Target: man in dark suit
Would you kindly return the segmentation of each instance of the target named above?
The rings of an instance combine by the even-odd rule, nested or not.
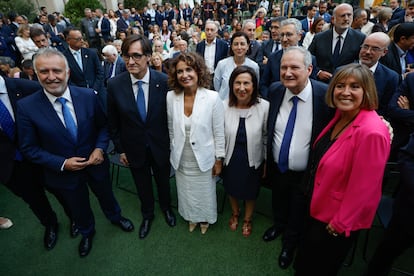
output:
[[[198,43],[196,47],[196,52],[203,57],[205,61],[211,75],[213,75],[218,62],[223,59],[227,57],[228,55],[229,48],[227,43],[217,37],[218,31],[218,27],[215,22],[211,20],[207,20],[205,27],[206,39]]]
[[[405,13],[406,13],[405,9],[402,7],[401,6],[401,0],[390,0],[389,5],[392,10],[392,15],[390,20],[389,21],[388,26],[390,30],[394,25],[405,22],[404,21]]]
[[[18,141],[15,123],[15,118],[17,101],[40,90],[41,86],[36,82],[11,78],[4,78],[0,76],[0,112],[3,116],[0,115],[0,182],[3,184],[16,195],[20,197],[27,203],[34,214],[45,228],[44,239],[44,245],[47,250],[53,249],[57,241],[58,233],[58,223],[56,215],[52,208],[46,195],[43,185],[43,175],[39,166],[31,163],[21,155],[18,145]],[[69,218],[71,218],[69,210],[64,203],[62,198],[55,194],[58,200],[62,205]],[[6,108],[9,116],[4,116],[4,110],[1,108]],[[76,236],[76,232],[70,234]]]
[[[140,201],[143,220],[138,235],[142,239],[148,235],[154,215],[154,198],[152,186],[152,173],[157,185],[160,205],[168,225],[172,227],[176,225],[176,218],[170,207],[171,201],[169,179],[170,170],[169,155],[169,139],[167,123],[166,102],[166,94],[168,90],[166,75],[148,68],[152,52],[151,44],[147,37],[139,35],[131,35],[123,42],[121,50],[128,71],[108,80],[108,108],[109,128],[116,151],[120,153],[120,162],[129,167],[134,179]]]
[[[399,150],[403,146],[407,144],[410,134],[414,132],[414,73],[408,73],[397,90],[392,97],[388,108],[389,108],[388,114],[391,120],[391,123],[394,130],[394,136],[392,144],[390,159],[395,161]]]
[[[280,27],[281,21],[285,20],[287,18],[283,17],[276,17],[271,19],[270,27],[271,37],[269,40],[262,42],[259,52],[257,56],[256,62],[259,66],[261,70],[261,77],[263,74],[264,66],[268,63],[268,59],[272,53],[282,49],[281,43],[280,40]]]
[[[113,194],[109,172],[109,162],[105,151],[108,146],[109,138],[106,117],[93,90],[67,85],[69,69],[66,59],[62,53],[52,48],[43,48],[37,53],[34,59],[35,70],[43,89],[19,101],[17,107],[17,118],[18,132],[24,134],[19,136],[19,143],[22,153],[31,161],[43,167],[46,185],[62,197],[67,205],[79,231],[83,236],[79,246],[79,253],[81,257],[87,256],[92,248],[92,242],[95,232],[94,217],[90,206],[88,185],[96,196],[105,215],[112,223],[119,226],[122,230],[130,232],[134,228],[131,221],[121,216],[121,209]]]
[[[102,50],[102,55],[105,57],[103,69],[104,71],[105,86],[107,85],[107,81],[111,78],[116,76],[123,72],[127,71],[126,68],[125,63],[122,58],[118,53],[116,47],[112,45],[106,45]]]
[[[61,25],[57,24],[57,21],[55,15],[49,13],[48,18],[49,23],[43,25],[43,29],[53,44],[53,43],[57,44],[61,44],[64,39],[63,33],[64,27]]]
[[[260,52],[261,43],[256,40],[255,38],[256,24],[254,20],[252,19],[247,19],[243,21],[242,30],[242,31],[246,33],[249,38],[250,42],[250,54],[247,56],[254,61],[258,60],[259,50]]]
[[[412,69],[407,67],[405,56],[406,56],[408,50],[412,49],[414,46],[414,23],[402,23],[395,29],[393,37],[393,42],[389,46],[387,55],[386,55],[380,59],[380,62],[389,68],[397,72],[403,79],[405,74],[412,71]]]
[[[316,15],[317,10],[317,6],[314,4],[312,4],[308,6],[307,13],[307,17],[302,20],[301,21],[303,33],[303,37],[306,33],[307,32],[309,32],[311,26],[312,26],[314,19]]]
[[[373,72],[377,90],[379,105],[377,110],[378,114],[387,117],[387,112],[389,103],[399,84],[399,77],[397,73],[378,62],[380,58],[386,55],[388,51],[388,46],[390,43],[390,39],[387,34],[380,32],[375,32],[366,37],[361,47],[359,55],[359,62],[367,66]]]
[[[378,246],[373,257],[368,266],[367,276],[384,276],[389,275],[393,262],[406,250],[414,245],[414,233],[412,230],[414,227],[414,217],[413,219],[414,208],[414,133],[412,133],[408,142],[401,150],[398,158],[400,173],[400,184],[399,191],[395,199],[393,207],[393,214],[384,235],[383,241]]]
[[[279,256],[279,266],[283,269],[288,268],[293,259],[295,251],[304,228],[303,224],[306,212],[305,183],[304,173],[308,165],[309,150],[315,139],[333,116],[333,110],[329,109],[325,102],[326,84],[308,78],[312,71],[311,57],[310,53],[302,47],[293,46],[285,50],[281,62],[281,82],[273,83],[269,89],[269,96],[270,106],[268,122],[267,163],[267,170],[272,186],[272,203],[274,219],[274,225],[265,231],[263,238],[266,242],[273,240],[283,233],[282,244],[282,250]],[[285,144],[285,136],[288,132],[287,122],[294,105],[294,97],[297,104],[296,118],[290,143]],[[283,149],[287,149],[288,155],[282,154]]]
[[[96,9],[95,12],[98,18],[98,20],[95,31],[97,32],[99,36],[103,39],[106,44],[108,42],[112,40],[110,32],[111,30],[111,24],[108,18],[105,17],[101,9]]]
[[[331,16],[328,11],[328,3],[325,1],[320,1],[319,5],[319,9],[317,13],[316,12],[316,17],[322,17],[326,23],[331,23]]]
[[[96,51],[82,47],[83,43],[82,35],[79,29],[71,27],[66,30],[67,32],[66,40],[69,47],[63,52],[68,62],[70,70],[69,84],[81,87],[91,88],[98,92],[99,98],[105,109],[106,106],[106,91],[104,88],[104,76],[102,66]]]
[[[282,21],[280,31],[280,40],[282,44],[282,50],[272,53],[269,58],[267,63],[264,67],[264,71],[262,76],[260,79],[260,92],[262,96],[266,98],[268,95],[268,88],[272,83],[280,80],[280,64],[284,49],[293,46],[298,46],[302,34],[301,25],[300,21],[294,18],[290,18]],[[316,63],[315,57],[312,57],[312,69],[311,78],[316,79],[316,75],[318,71]]]
[[[309,47],[309,51],[316,57],[317,64],[320,69],[317,75],[318,79],[325,82],[329,82],[335,69],[339,67],[353,62],[358,59],[360,46],[365,38],[365,35],[357,31],[350,28],[353,17],[353,10],[351,5],[343,3],[337,6],[334,10],[333,15],[334,27],[331,29],[315,35],[314,39]]]
[[[122,15],[117,21],[117,32],[120,31],[126,31],[129,27],[132,21],[131,22],[130,15],[130,11],[129,9],[125,9],[123,10],[122,11]]]

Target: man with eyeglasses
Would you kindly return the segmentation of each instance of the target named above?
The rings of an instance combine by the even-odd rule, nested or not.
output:
[[[268,58],[271,54],[272,53],[282,49],[282,47],[280,41],[280,22],[286,19],[285,17],[276,17],[271,19],[271,22],[269,28],[271,35],[271,39],[262,43],[256,61],[261,69],[261,74],[263,71],[263,66],[267,64],[268,60]]]
[[[152,175],[154,176],[158,191],[159,202],[167,224],[171,227],[176,226],[176,218],[171,209],[171,201],[169,179],[170,172],[169,151],[169,139],[166,109],[166,95],[168,91],[167,75],[148,68],[148,66],[152,53],[151,44],[147,37],[139,35],[131,35],[123,41],[121,52],[128,71],[108,80],[108,116],[110,133],[116,150],[120,155],[120,162],[124,165],[129,167],[133,177],[141,204],[141,211],[143,218],[139,231],[139,238],[143,239],[149,234],[154,215],[154,198],[152,182]]]
[[[379,63],[379,59],[387,54],[389,45],[391,41],[387,34],[380,32],[375,32],[366,38],[361,46],[359,54],[359,63],[367,66],[374,74],[375,83],[376,83],[379,105],[377,112],[381,115],[385,117],[387,116],[387,109],[390,101],[399,84],[399,78],[398,74],[384,65]]]
[[[351,24],[353,20],[353,9],[351,5],[345,3],[339,5],[334,9],[332,18],[333,22],[333,28],[324,32],[316,34],[311,44],[308,49],[316,58],[318,66],[320,69],[317,74],[318,79],[327,83],[329,82],[336,68],[354,62],[358,57],[360,46],[365,39],[365,35],[358,31],[352,29]]]
[[[302,25],[300,21],[294,18],[290,18],[285,20],[281,21],[281,27],[279,31],[281,46],[282,44],[282,50],[273,52],[269,57],[267,63],[264,67],[264,72],[260,80],[260,92],[262,96],[266,98],[268,93],[268,88],[272,83],[280,80],[280,64],[283,53],[286,48],[293,46],[298,46],[302,33]],[[317,68],[315,59],[316,58],[312,57],[312,72],[310,76],[311,78],[316,79]]]
[[[83,47],[84,42],[81,31],[76,28],[70,27],[65,30],[64,34],[69,47],[65,50],[63,52],[68,62],[70,70],[69,83],[76,86],[90,88],[94,89],[98,93],[98,97],[106,111],[106,91],[104,88],[104,75],[101,63],[96,52],[87,48]]]

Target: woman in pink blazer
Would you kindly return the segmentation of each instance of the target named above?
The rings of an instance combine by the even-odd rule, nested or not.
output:
[[[367,67],[357,64],[350,64],[341,69],[334,77],[328,89],[326,98],[328,105],[337,109],[335,116],[318,137],[314,144],[312,149],[309,173],[309,183],[313,190],[310,205],[310,216],[302,247],[298,253],[295,265],[297,275],[336,275],[360,229],[370,228],[381,196],[381,187],[384,170],[390,152],[390,135],[388,129],[375,111],[378,105],[377,93],[372,73]]]

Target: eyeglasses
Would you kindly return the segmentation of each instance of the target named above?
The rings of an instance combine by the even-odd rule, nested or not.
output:
[[[280,33],[280,37],[282,38],[286,36],[288,38],[292,37],[294,34],[295,33]]]
[[[79,38],[70,37],[72,38],[68,38],[76,41],[82,41],[83,39],[83,37],[77,37]]]
[[[131,58],[136,62],[140,61],[144,55],[145,54],[133,53],[132,54],[128,55],[130,54],[122,54],[122,57],[126,63],[127,62],[131,59],[129,58]]]
[[[377,47],[375,46],[371,46],[364,44],[360,46],[361,49],[365,51],[372,50],[370,51],[376,52],[380,52],[384,50],[384,48]]]

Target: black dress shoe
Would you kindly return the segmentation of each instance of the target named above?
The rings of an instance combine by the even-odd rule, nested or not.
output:
[[[263,235],[262,239],[265,241],[271,241],[277,238],[281,233],[281,231],[278,231],[276,227],[275,226],[271,226],[273,227],[268,228]]]
[[[79,245],[79,253],[80,257],[86,257],[90,252],[91,251],[93,238],[95,234],[95,231],[94,231],[87,236],[82,237],[82,239]]]
[[[132,232],[134,230],[134,226],[132,222],[128,219],[123,217],[121,217],[119,221],[115,222],[112,222],[112,224],[117,225],[124,231],[127,232]]]
[[[57,240],[58,230],[58,224],[54,224],[56,225],[47,226],[45,230],[44,237],[44,245],[47,250],[50,250],[54,248],[56,244]]]
[[[293,250],[282,249],[281,253],[279,256],[279,261],[278,259],[279,267],[282,269],[286,269],[289,267],[293,260]]]
[[[171,227],[172,227],[176,226],[176,217],[172,210],[168,210],[164,212],[165,218],[166,223]]]
[[[153,220],[148,219],[144,219],[140,227],[139,232],[139,237],[140,239],[144,239],[149,233],[152,221]]]
[[[79,230],[73,221],[70,224],[70,234],[72,238],[76,238],[79,234]]]

